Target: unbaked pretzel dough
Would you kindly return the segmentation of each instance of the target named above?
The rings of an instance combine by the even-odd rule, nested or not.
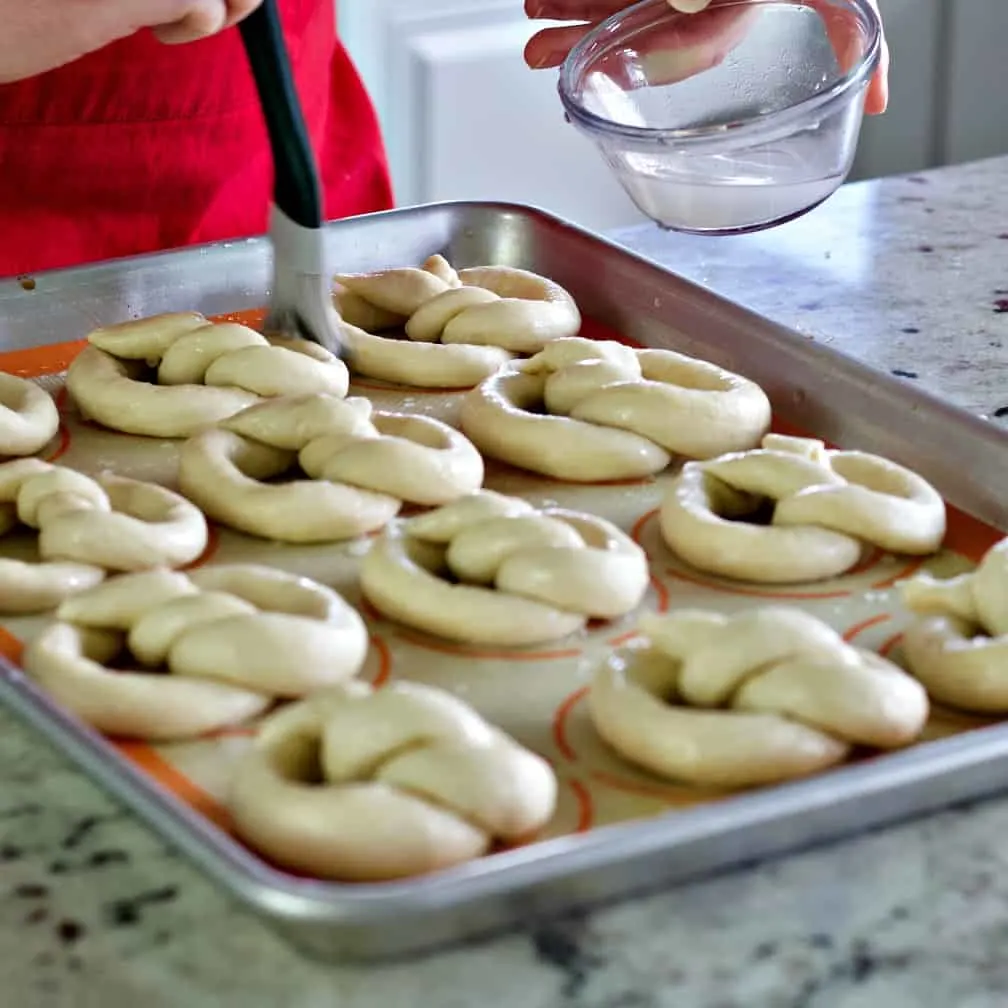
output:
[[[866,452],[827,450],[822,441],[768,434],[759,449],[686,464],[663,500],[660,521],[663,538],[674,553],[699,570],[733,579],[767,584],[812,582],[837,576],[856,566],[867,544],[898,554],[927,555],[940,549],[946,529],[945,504],[935,488],[913,472],[881,457]],[[772,515],[765,526],[746,520],[764,505],[772,504]]]
[[[367,634],[360,616],[334,591],[308,579],[270,568],[247,565],[208,567],[189,574],[160,570],[118,576],[63,602],[55,619],[25,648],[24,670],[61,704],[97,729],[111,735],[162,741],[190,738],[249,719],[267,708],[277,698],[295,698],[356,675],[367,651]],[[140,666],[134,671],[111,670],[105,666],[126,651]]]
[[[352,369],[358,373],[394,383],[423,387],[470,388],[499,369],[517,354],[536,353],[552,340],[578,333],[582,321],[574,299],[559,285],[534,273],[510,267],[482,267],[455,271],[443,257],[435,255],[420,266],[385,270],[376,273],[337,276],[334,299],[346,326],[346,340]],[[393,339],[374,334],[404,327],[406,339]]]
[[[1000,714],[1008,713],[1008,539],[1004,539],[989,550],[975,571],[947,580],[938,580],[925,572],[900,583],[904,605],[916,615],[903,636],[903,649],[908,666],[935,700],[969,711]]]
[[[706,362],[667,350],[635,349],[616,342],[571,338],[555,340],[533,358],[498,372],[466,395],[461,406],[461,428],[485,455],[554,478],[582,483],[643,477],[664,470],[673,454],[698,459],[755,446],[770,427],[771,405],[757,384]]]
[[[590,618],[612,619],[624,616],[640,604],[649,582],[647,555],[626,535],[606,519],[560,508],[537,509],[524,500],[482,490],[427,514],[390,524],[365,557],[361,570],[361,587],[366,598],[385,616],[414,628],[449,639],[487,645],[521,646],[555,640],[583,628]]]
[[[590,714],[600,736],[622,757],[660,776],[697,785],[739,789],[813,774],[843,761],[853,745],[892,750],[918,738],[930,713],[926,692],[914,679],[879,655],[847,645],[834,630],[803,610],[769,606],[732,616],[687,608],[664,616],[648,615],[639,622],[643,639],[611,653],[595,674],[589,692]]]
[[[428,417],[373,411],[369,400],[353,397],[345,400],[319,394],[272,399],[241,412],[187,440],[180,451],[179,480],[181,490],[213,519],[247,533],[278,541],[305,543],[338,541],[381,529],[397,514],[404,502],[424,506],[439,506],[480,488],[484,475],[482,457],[463,435],[444,423]],[[296,462],[310,478],[283,483],[263,483],[289,470]]]
[[[255,744],[238,765],[227,802],[236,832],[247,844],[282,867],[322,878],[355,881],[379,881],[425,874],[488,854],[494,842],[513,844],[527,839],[550,821],[556,806],[557,782],[547,762],[494,727],[463,702],[444,691],[416,683],[397,682],[376,691],[359,681],[319,692],[268,717],[261,723]]]
[[[322,347],[305,341],[268,338],[238,323],[212,323],[198,313],[172,313],[101,328],[89,334],[88,344],[68,369],[66,384],[83,416],[111,429],[133,434],[165,438],[184,438],[202,428],[226,418],[266,397],[321,392],[340,397],[347,393],[349,377],[345,364]],[[146,371],[156,367],[156,382],[143,379]]]
[[[0,456],[27,456],[39,451],[57,434],[59,426],[59,416],[57,408],[51,396],[35,382],[12,374],[0,372]]]
[[[0,464],[0,535],[21,524],[38,531],[39,564],[0,557],[0,612],[16,613],[40,612],[54,607],[68,597],[100,583],[107,571],[133,571],[161,567],[181,567],[196,560],[206,548],[208,536],[206,521],[199,509],[181,496],[160,486],[106,473],[92,478],[74,470],[34,459],[22,459]]]

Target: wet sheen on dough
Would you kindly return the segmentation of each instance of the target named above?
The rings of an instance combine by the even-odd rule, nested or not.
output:
[[[556,340],[534,357],[496,373],[466,395],[461,408],[461,428],[485,455],[556,479],[585,483],[646,477],[665,469],[673,455],[699,459],[756,446],[769,428],[771,417],[770,401],[755,383],[708,363],[669,350],[637,349],[615,342],[573,338]]]
[[[206,549],[208,538],[207,522],[199,509],[180,495],[158,485],[105,473],[93,478],[75,470],[36,459],[20,459],[0,465],[0,534],[21,525],[38,531],[39,563],[0,557],[0,613],[28,613],[49,610],[67,598],[100,582],[108,571],[134,571],[162,567],[182,567],[196,560]]]
[[[319,878],[353,881],[377,881],[421,875],[486,855],[494,842],[517,843],[528,839],[551,819],[556,805],[557,783],[549,763],[482,719],[471,707],[447,692],[419,683],[397,682],[376,691],[364,683],[354,682],[319,692],[272,715],[261,724],[256,743],[237,768],[227,801],[236,832],[248,845],[281,866]]]
[[[927,555],[939,550],[946,533],[945,501],[929,483],[903,466],[866,452],[827,450],[822,441],[768,434],[760,449],[729,454],[706,462],[688,462],[668,490],[661,506],[660,525],[665,542],[674,553],[700,571],[743,581],[772,584],[816,582],[843,574],[858,564],[866,544],[898,554]],[[745,520],[764,504],[773,507],[768,525]]]
[[[442,256],[433,256],[419,267],[395,268],[367,274],[337,276],[334,300],[346,324],[346,339],[351,367],[357,373],[397,384],[439,388],[470,388],[520,354],[535,353],[552,340],[578,333],[582,321],[574,299],[559,285],[536,274],[510,267],[489,266],[455,271]],[[392,338],[380,334],[402,328],[405,338]]]
[[[266,397],[321,392],[340,397],[347,393],[349,376],[344,363],[318,345],[299,340],[269,339],[239,323],[213,323],[197,313],[171,313],[97,329],[88,336],[88,345],[70,365],[65,383],[83,416],[110,429],[130,434],[179,439],[228,417]],[[145,380],[145,370],[156,367],[156,381]]]
[[[51,396],[36,383],[16,375],[0,372],[0,456],[23,456],[32,455],[44,448],[59,430],[59,413]]]
[[[935,700],[968,711],[991,714],[1008,714],[1008,541],[1007,537],[990,548],[975,571],[942,581],[924,573],[899,583],[902,601],[914,616],[903,637],[902,648],[909,668]]]
[[[58,702],[96,729],[111,735],[158,741],[187,739],[246,720],[264,711],[278,698],[295,698],[356,675],[363,663],[369,642],[362,619],[337,593],[309,579],[255,564],[205,567],[190,574],[160,570],[118,576],[63,602],[52,621],[26,646],[23,662],[26,673]],[[124,653],[130,655],[137,668],[109,670],[108,664]]]
[[[639,605],[649,584],[647,555],[625,533],[603,518],[559,508],[537,509],[524,500],[482,490],[429,513],[391,524],[373,544],[361,567],[361,588],[368,601],[387,617],[414,628],[452,640],[490,645],[520,646],[560,639],[584,627],[589,619],[614,619],[625,615]]]
[[[855,745],[890,750],[913,742],[924,728],[929,710],[926,692],[913,678],[879,655],[848,645],[836,631],[803,610],[769,606],[730,616],[688,608],[640,620],[642,638],[606,657],[589,686],[589,709],[598,734],[623,758],[662,777],[692,784],[732,789],[770,784],[815,773],[841,762]]]
[[[180,451],[179,482],[183,492],[213,519],[240,531],[272,540],[295,543],[332,542],[356,537],[383,528],[406,503],[427,507],[443,505],[481,487],[484,473],[482,457],[460,432],[433,418],[372,410],[369,400],[355,397],[343,399],[317,394],[272,399],[247,409],[188,439]],[[265,482],[290,470],[296,463],[309,478]]]

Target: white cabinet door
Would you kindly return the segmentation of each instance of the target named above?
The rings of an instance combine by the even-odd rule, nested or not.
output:
[[[534,204],[591,228],[603,229],[635,224],[643,219],[616,183],[592,145],[565,122],[556,91],[556,71],[529,71],[522,60],[522,48],[534,29],[515,0],[338,0],[340,32],[374,99],[386,138],[398,203],[406,204],[455,199],[488,199]]]

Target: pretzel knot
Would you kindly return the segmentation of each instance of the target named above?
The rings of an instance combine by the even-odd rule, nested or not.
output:
[[[482,719],[473,709],[444,691],[415,683],[397,682],[377,691],[358,681],[320,692],[269,717],[261,724],[256,744],[238,766],[228,802],[236,831],[248,844],[282,866],[318,877],[359,881],[391,879],[439,870],[486,854],[493,844],[522,842],[550,821],[555,808],[557,784],[549,764]]]
[[[770,607],[729,616],[697,610],[680,610],[666,616],[647,616],[639,623],[643,639],[611,654],[595,674],[589,692],[591,717],[601,737],[624,758],[663,777],[699,785],[739,789],[804,776],[843,761],[853,745],[892,750],[916,739],[928,718],[927,694],[918,682],[881,656],[848,645],[834,630],[802,610]]]
[[[590,482],[644,477],[664,470],[673,454],[693,458],[706,458],[729,451],[754,447],[770,427],[771,403],[758,385],[709,363],[667,350],[639,350],[614,342],[571,338],[554,341],[532,359],[493,375],[466,396],[461,409],[461,428],[484,454],[528,470],[569,481]]]
[[[946,580],[939,580],[925,573],[900,583],[904,605],[916,616],[904,634],[902,647],[909,667],[935,700],[966,710],[988,713],[1008,713],[1008,538],[992,546],[974,571]]]
[[[671,550],[698,570],[743,581],[767,583],[802,583],[836,577],[858,564],[866,544],[895,553],[914,555],[932,554],[941,548],[946,526],[945,504],[936,490],[912,471],[878,456],[864,452],[827,450],[821,441],[768,434],[758,450],[730,454],[709,461],[687,463],[663,500],[660,516],[662,536]]]
[[[68,369],[66,384],[82,415],[111,429],[131,434],[178,439],[226,418],[266,397],[322,392],[341,397],[347,393],[349,376],[344,363],[320,346],[301,339],[268,338],[237,323],[213,324],[198,313],[171,313],[97,329],[88,336],[88,344]]]
[[[373,411],[369,400],[354,397],[345,400],[318,394],[277,398],[249,408],[194,436],[181,447],[178,479],[183,492],[215,520],[244,532],[278,541],[307,543],[343,540],[380,529],[396,515],[404,503],[436,507],[479,489],[484,473],[482,458],[464,436],[444,423],[428,417]],[[265,484],[297,465],[311,478]]]
[[[40,451],[57,433],[59,426],[59,413],[51,396],[36,383],[12,374],[0,372],[0,456],[25,456]]]
[[[417,629],[457,641],[493,645],[519,646],[555,640],[583,628],[589,619],[614,619],[625,615],[641,603],[650,579],[646,554],[612,523],[594,516],[558,508],[537,509],[520,499],[482,490],[432,512],[389,526],[367,554],[361,568],[361,587],[366,598],[387,617]]]
[[[357,674],[367,651],[367,635],[361,618],[336,592],[310,580],[271,568],[247,565],[207,567],[187,575],[163,570],[121,575],[63,602],[51,623],[25,648],[24,670],[63,705],[87,723],[107,734],[161,741],[184,739],[243,722],[266,709],[277,698],[294,698]],[[140,667],[126,671],[106,667],[125,654]]]
[[[0,535],[20,525],[38,531],[37,549],[42,562],[35,563],[7,557],[0,559],[0,612],[31,613],[53,608],[63,600],[102,581],[106,571],[133,571],[161,567],[180,567],[197,559],[206,548],[208,536],[206,521],[198,509],[179,495],[157,485],[108,474],[92,478],[77,471],[34,459],[20,459],[0,465]]]
[[[558,284],[530,272],[509,267],[484,267],[455,271],[442,256],[433,256],[420,267],[391,269],[369,274],[336,276],[335,301],[347,328],[347,343],[353,370],[389,382],[424,387],[469,388],[496,371],[515,354],[535,353],[552,340],[578,333],[582,321],[574,299]],[[388,339],[374,334],[404,327],[406,339]]]

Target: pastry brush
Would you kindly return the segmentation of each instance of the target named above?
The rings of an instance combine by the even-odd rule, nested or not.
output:
[[[266,334],[295,335],[320,344],[333,353],[342,356],[341,321],[332,301],[324,246],[321,187],[310,139],[294,81],[276,0],[266,0],[238,25],[263,112],[274,165],[273,204],[270,211],[269,235],[273,249],[273,282],[264,330]]]

